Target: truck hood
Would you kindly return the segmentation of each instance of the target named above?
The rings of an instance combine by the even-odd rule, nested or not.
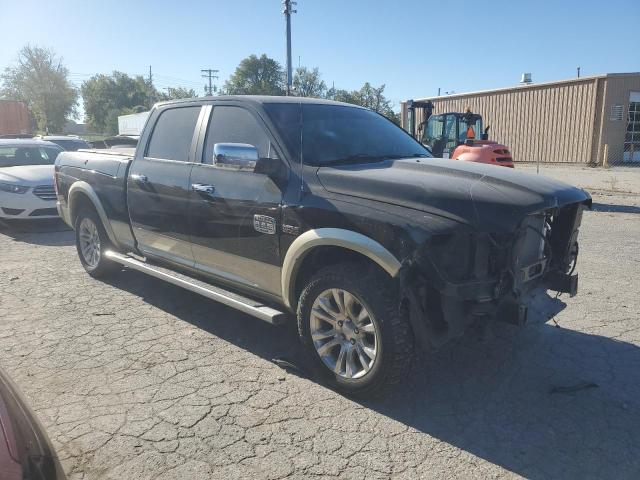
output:
[[[479,230],[493,232],[511,232],[515,230],[524,216],[530,213],[579,202],[589,202],[591,197],[584,190],[538,175],[528,174],[497,166],[452,160],[424,158],[414,159],[388,160],[384,162],[319,168],[317,174],[322,185],[330,192],[403,206],[449,218],[470,225]]]
[[[54,171],[54,165],[30,165],[26,166],[20,166],[4,167],[0,168],[0,182],[6,183],[10,183],[27,186],[48,185],[53,185]]]

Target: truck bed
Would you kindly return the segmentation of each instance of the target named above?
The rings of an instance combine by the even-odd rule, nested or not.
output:
[[[114,244],[133,246],[133,237],[129,223],[129,218],[126,197],[126,186],[128,169],[134,155],[134,150],[113,150],[85,149],[74,152],[63,152],[57,157],[55,165],[55,180],[57,184],[59,213],[66,223],[73,227],[75,212],[71,212],[68,207],[70,195],[84,195],[88,197],[96,196],[98,202],[103,208],[105,227]]]
[[[62,152],[58,157],[56,161],[56,165],[91,170],[110,175],[115,175],[123,163],[127,165],[132,160],[135,153],[135,149],[120,150],[88,149],[81,149],[74,152]]]

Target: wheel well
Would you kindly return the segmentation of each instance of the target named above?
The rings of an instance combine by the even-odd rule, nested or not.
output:
[[[96,209],[93,203],[90,199],[84,192],[79,192],[74,195],[73,200],[70,211],[70,219],[71,223],[75,226],[76,219],[78,214],[81,210],[85,208],[90,209],[96,212]]]
[[[297,308],[297,301],[309,279],[318,271],[323,268],[331,265],[347,263],[357,263],[377,270],[388,276],[390,275],[379,265],[374,261],[362,254],[344,247],[334,246],[319,246],[314,248],[303,258],[302,263],[297,270],[295,278],[295,293],[292,308]]]

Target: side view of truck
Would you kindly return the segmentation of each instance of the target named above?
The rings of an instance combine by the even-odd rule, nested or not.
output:
[[[583,209],[590,207],[591,199],[585,191],[550,179],[486,165],[433,158],[425,147],[381,115],[361,107],[324,100],[289,97],[219,96],[157,104],[152,110],[134,150],[64,152],[56,159],[55,182],[59,214],[75,231],[78,256],[87,273],[95,277],[111,274],[125,266],[181,286],[275,325],[296,318],[300,339],[319,374],[332,386],[348,394],[364,397],[379,393],[407,377],[416,345],[434,349],[461,335],[470,323],[495,319],[517,324],[525,322],[531,292],[541,289],[576,294],[577,286],[578,231]]]

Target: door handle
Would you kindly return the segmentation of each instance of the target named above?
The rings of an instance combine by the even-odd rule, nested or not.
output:
[[[140,174],[131,174],[131,179],[139,183],[146,183],[148,182],[148,178],[146,175]]]
[[[202,194],[209,195],[213,195],[215,191],[215,187],[212,185],[195,183],[197,184],[192,184],[192,189],[197,192]]]

